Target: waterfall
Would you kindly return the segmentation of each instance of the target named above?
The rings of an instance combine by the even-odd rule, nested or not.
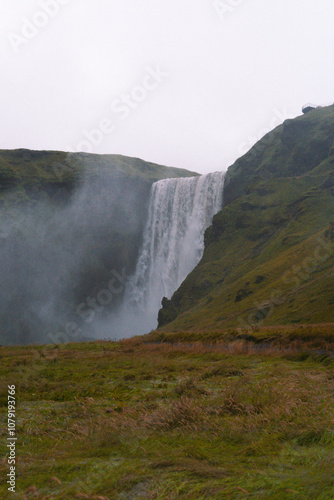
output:
[[[126,289],[121,319],[118,325],[118,334],[128,336],[138,333],[146,333],[156,327],[158,310],[161,306],[161,301],[164,296],[170,298],[175,291],[200,260],[204,250],[204,231],[211,224],[213,216],[222,208],[224,173],[216,172],[197,177],[165,179],[154,183],[151,190],[147,223],[144,231],[142,248],[137,263],[135,272]]]

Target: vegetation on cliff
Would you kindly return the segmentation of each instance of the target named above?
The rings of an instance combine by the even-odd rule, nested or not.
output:
[[[201,262],[183,283],[170,300],[165,300],[159,314],[159,325],[165,332],[222,330],[228,327],[242,329],[246,334],[261,326],[280,324],[334,322],[334,283],[333,279],[334,243],[334,106],[317,109],[303,116],[287,121],[266,136],[228,170],[224,191],[225,208],[214,217],[213,224],[205,234],[205,251]]]

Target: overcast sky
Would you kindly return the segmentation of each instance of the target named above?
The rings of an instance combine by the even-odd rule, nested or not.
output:
[[[0,92],[0,148],[26,148],[120,154],[137,157],[157,163],[190,169],[203,173],[225,169],[267,131],[289,117],[300,115],[304,103],[329,104],[334,101],[334,1],[328,0],[0,0],[1,67]]]

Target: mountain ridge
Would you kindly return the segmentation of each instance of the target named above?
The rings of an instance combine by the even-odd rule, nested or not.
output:
[[[235,328],[250,331],[263,325],[333,322],[334,287],[332,278],[334,229],[334,105],[326,108],[319,108],[307,114],[285,122],[264,137],[247,153],[233,164],[227,171],[224,192],[224,209],[214,217],[212,226],[206,231],[204,255],[200,263],[186,279],[170,300],[164,298],[162,308],[159,312],[159,332],[201,331],[220,330]]]

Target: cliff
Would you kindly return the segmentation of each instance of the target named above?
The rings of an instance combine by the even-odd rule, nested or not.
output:
[[[334,246],[334,106],[319,108],[295,119],[286,121],[259,141],[251,150],[228,169],[224,190],[224,208],[215,217],[205,236],[205,250],[202,260],[174,294],[171,300],[164,299],[159,315],[160,331],[172,332],[187,331],[217,331],[229,328],[239,328],[246,333],[262,325],[334,322],[334,312],[333,254]]]

